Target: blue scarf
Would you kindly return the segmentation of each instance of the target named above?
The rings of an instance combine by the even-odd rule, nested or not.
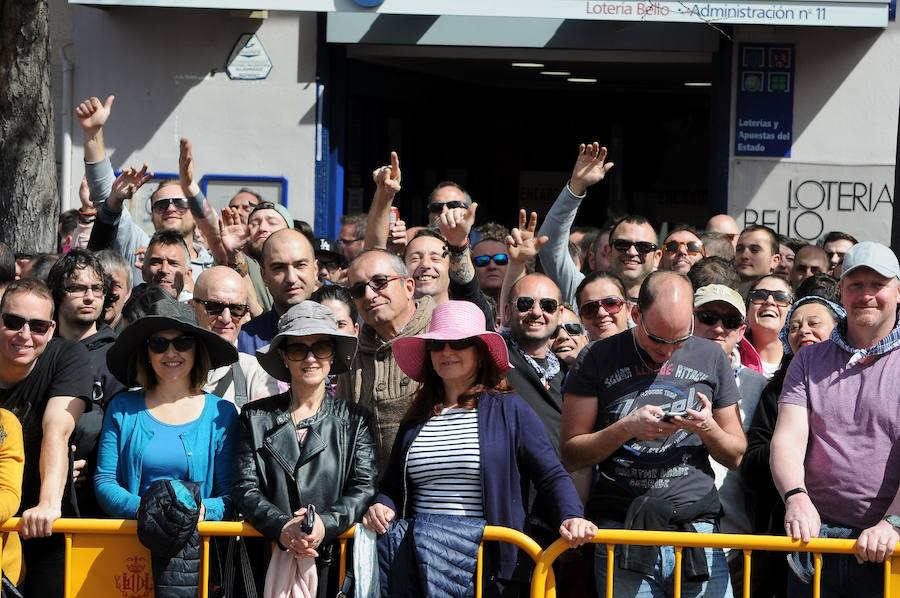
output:
[[[550,381],[560,372],[560,364],[558,359],[552,351],[548,350],[546,354],[547,367],[545,368],[539,364],[518,345],[508,328],[502,328],[500,333],[511,347],[531,366],[541,380],[545,388],[549,388]]]
[[[808,295],[797,300],[793,303],[788,311],[785,319],[785,323],[779,335],[783,348],[785,354],[792,354],[788,339],[791,318],[796,309],[805,304],[814,302],[822,304],[832,312],[835,320],[839,324],[846,319],[846,311],[842,306],[822,297],[814,295]]]
[[[832,331],[831,340],[833,342],[841,348],[851,354],[847,366],[851,367],[859,363],[868,356],[880,356],[900,347],[900,324],[896,324],[889,334],[872,347],[867,349],[863,349],[852,347],[847,340],[847,327],[846,320],[842,320]]]

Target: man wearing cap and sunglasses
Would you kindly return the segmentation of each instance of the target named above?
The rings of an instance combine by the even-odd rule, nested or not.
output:
[[[737,405],[740,398],[731,367],[723,351],[712,342],[694,336],[693,288],[686,276],[673,272],[656,272],[645,278],[632,314],[636,327],[590,345],[566,379],[561,432],[563,463],[571,472],[598,464],[600,474],[587,503],[588,517],[600,527],[710,533],[715,530],[721,508],[709,460],[710,456],[730,469],[738,467],[746,447]],[[667,595],[675,574],[673,548],[620,548],[614,560],[614,596]],[[684,549],[682,595],[726,598],[732,595],[726,558],[720,549]],[[607,577],[606,546],[598,546],[594,562],[600,588]]]
[[[895,553],[900,529],[900,407],[896,390],[900,383],[900,327],[896,318],[900,297],[900,265],[893,251],[880,243],[864,242],[852,246],[845,255],[840,283],[841,301],[847,312],[846,320],[833,329],[829,340],[807,346],[793,358],[785,376],[771,448],[770,463],[775,484],[785,503],[784,530],[792,539],[805,541],[815,537],[856,538],[855,555],[824,555],[821,581],[822,597],[851,596],[863,598],[882,596],[884,577],[882,562]],[[789,575],[788,597],[812,596],[809,571],[794,570],[799,576]]]

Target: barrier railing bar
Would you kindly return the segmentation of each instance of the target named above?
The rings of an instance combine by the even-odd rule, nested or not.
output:
[[[483,561],[484,543],[480,542],[478,547],[476,563],[475,586],[475,598],[482,598],[483,594]]]
[[[72,533],[66,533],[65,536],[64,561],[64,594],[65,598],[71,598],[73,594],[72,591],[72,574],[71,570],[72,554]]]
[[[201,560],[200,593],[200,598],[208,598],[209,582],[209,569],[210,547],[210,536],[201,536]]]
[[[751,584],[751,571],[752,551],[744,549],[743,552],[743,567],[744,571],[743,576],[743,598],[750,598]]]
[[[814,553],[814,565],[813,594],[813,598],[820,598],[821,590],[821,577],[822,555],[819,553]]]
[[[339,539],[339,571],[338,578],[342,584],[346,576],[347,564],[347,539],[342,536]]]
[[[892,559],[886,559],[884,565],[885,566],[884,571],[885,576],[884,581],[884,598],[891,598],[891,587],[892,565]]]
[[[614,598],[613,588],[614,580],[614,563],[615,545],[611,544],[607,544],[607,568],[606,591],[606,598]]]
[[[674,598],[681,598],[682,586],[682,572],[683,548],[679,546],[680,547],[675,547],[675,559],[674,582]]]

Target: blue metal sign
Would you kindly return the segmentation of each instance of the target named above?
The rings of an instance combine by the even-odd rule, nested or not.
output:
[[[743,44],[739,45],[735,138],[735,156],[790,157],[793,138],[793,115],[795,47],[791,44]]]

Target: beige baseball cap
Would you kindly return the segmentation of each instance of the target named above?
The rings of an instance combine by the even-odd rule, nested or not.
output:
[[[694,294],[694,307],[696,308],[709,303],[716,302],[723,302],[732,306],[738,311],[742,318],[746,318],[746,307],[743,299],[737,291],[727,286],[718,284],[711,284],[698,288]]]

